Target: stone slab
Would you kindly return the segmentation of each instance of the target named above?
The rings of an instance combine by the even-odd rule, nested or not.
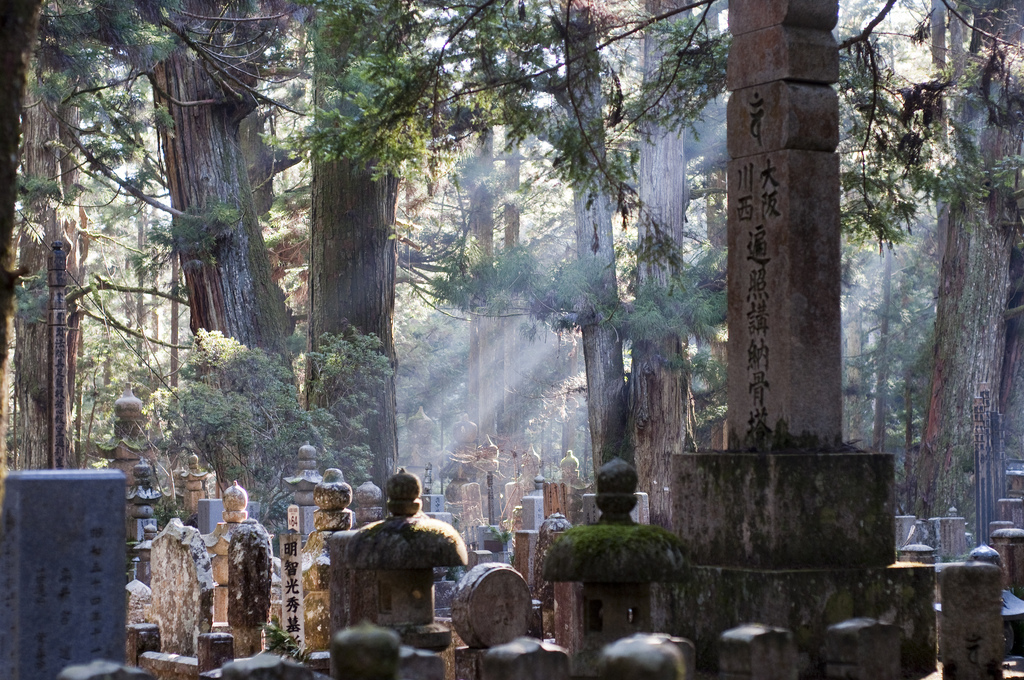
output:
[[[210,557],[202,537],[197,529],[183,525],[175,517],[153,541],[152,564],[153,621],[160,626],[161,652],[195,656],[199,634],[211,632],[215,584]]]
[[[443,494],[421,494],[422,511],[426,513],[439,513],[446,512],[445,497]]]
[[[727,61],[727,88],[732,91],[780,80],[825,84],[837,83],[839,76],[839,57],[837,44],[831,32],[812,29],[794,28],[777,25],[760,30],[734,36]],[[756,59],[745,58],[744,54],[759,55]]]
[[[886,567],[894,561],[893,543],[894,463],[890,453],[824,453],[780,452],[769,455],[753,453],[716,452],[673,455],[674,533],[681,539],[686,553],[706,566],[768,569]]]
[[[930,567],[897,566],[879,569],[794,570],[779,571],[694,567],[685,582],[653,585],[653,599],[664,606],[654,612],[653,626],[658,630],[693,640],[696,646],[698,670],[718,671],[718,636],[726,630],[751,621],[792,630],[797,645],[799,677],[805,680],[825,677],[827,627],[854,617],[871,617],[896,626],[900,637],[901,666],[905,677],[920,677],[935,669],[936,620],[933,608],[935,573]]]
[[[839,143],[839,115],[838,96],[831,86],[783,81],[775,81],[733,92],[727,106],[728,127],[735,133],[728,135],[728,154],[734,159],[771,151],[787,149],[833,152]]]
[[[827,31],[834,29],[838,21],[838,0],[730,0],[729,13],[729,30],[735,36],[778,25]]]
[[[522,529],[529,531],[538,531],[545,518],[544,513],[544,499],[542,495],[539,496],[529,495],[522,498],[521,502],[522,510]]]
[[[730,450],[791,448],[834,450],[842,443],[842,376],[841,372],[839,160],[837,154],[784,149],[728,162],[728,290],[729,356],[741,359],[728,362],[728,424]]]
[[[979,562],[970,562],[961,564],[950,564],[939,573],[942,602],[940,621],[941,633],[939,650],[943,666],[943,679],[948,680],[982,680],[1000,677],[1004,648],[1002,609],[1002,572],[995,565]]]
[[[13,471],[6,478],[0,529],[0,665],[4,679],[17,680],[55,677],[65,666],[103,659],[120,663],[125,662],[125,476],[118,470]]]

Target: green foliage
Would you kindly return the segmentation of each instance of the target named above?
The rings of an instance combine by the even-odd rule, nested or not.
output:
[[[237,479],[246,487],[252,497],[270,505],[291,491],[283,489],[282,478],[294,460],[299,446],[308,440],[320,449],[330,442],[329,436],[335,421],[322,409],[305,410],[300,406],[290,370],[258,349],[249,349],[220,333],[200,331],[183,372],[186,381],[174,395],[164,389],[155,393],[152,398],[165,425],[162,449],[180,458],[193,452],[214,469],[221,484]]]
[[[291,658],[300,663],[308,663],[311,652],[302,649],[291,635],[282,628],[276,614],[272,621],[264,625],[264,630],[266,638],[266,651],[275,655]]]
[[[367,436],[379,413],[376,407],[376,394],[383,390],[392,373],[388,358],[383,354],[381,341],[375,335],[364,335],[350,327],[341,335],[325,334],[321,336],[318,351],[306,354],[306,361],[309,378],[307,385],[307,397],[310,404],[315,404],[331,416],[330,435],[339,447],[338,455],[352,479],[367,479],[372,461],[372,453],[366,443]]]

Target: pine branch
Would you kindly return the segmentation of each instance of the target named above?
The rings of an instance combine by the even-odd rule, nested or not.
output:
[[[78,311],[104,324],[108,324],[116,329],[142,340],[173,349],[191,349],[191,345],[176,345],[153,338],[130,328],[107,315],[99,315],[81,306]]]
[[[95,280],[96,284],[77,289],[66,296],[67,303],[70,304],[85,295],[89,294],[94,290],[111,290],[119,292],[151,295],[186,305],[190,304],[187,299],[155,288],[147,288],[121,285],[102,278],[96,275]]]

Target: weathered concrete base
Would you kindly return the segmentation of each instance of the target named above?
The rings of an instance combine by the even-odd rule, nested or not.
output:
[[[786,628],[793,632],[799,655],[800,678],[805,679],[825,677],[826,633],[828,626],[855,617],[871,617],[897,626],[900,636],[901,665],[905,675],[911,672],[925,674],[936,669],[936,621],[933,606],[935,571],[928,567],[898,565],[885,568],[820,570],[764,570],[693,567],[686,582],[653,584],[653,601],[663,603],[665,608],[654,612],[654,629],[693,640],[696,646],[698,668],[707,671],[718,670],[718,639],[723,631],[751,622]]]

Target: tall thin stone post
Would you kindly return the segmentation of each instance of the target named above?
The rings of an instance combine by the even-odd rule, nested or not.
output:
[[[895,525],[894,462],[890,454],[856,451],[842,446],[840,195],[838,97],[831,86],[839,77],[839,52],[833,32],[838,20],[838,0],[731,0],[728,26],[733,36],[727,64],[728,117],[728,451],[673,455],[673,528],[695,562],[674,606],[688,620],[674,619],[667,629],[696,641],[698,663],[712,670],[722,649],[712,644],[719,632],[752,621],[801,632],[796,639],[803,678],[823,676],[828,608],[800,603],[850,602],[847,616],[880,618],[896,611],[904,671],[934,669],[935,618],[930,605],[935,572],[913,567],[892,568]]]
[[[52,251],[48,259],[49,312],[48,323],[50,331],[50,348],[51,352],[49,416],[50,420],[49,455],[51,468],[63,468],[67,466],[68,460],[67,425],[67,317],[65,297],[67,282],[67,254],[63,249],[63,241],[53,241]]]
[[[992,409],[991,396],[987,383],[980,383],[979,394],[974,400],[972,413],[973,419],[974,441],[976,525],[974,534],[976,545],[988,544],[989,523],[996,520],[996,502],[1006,494],[1005,475],[1005,465],[1002,442],[1001,414]]]

